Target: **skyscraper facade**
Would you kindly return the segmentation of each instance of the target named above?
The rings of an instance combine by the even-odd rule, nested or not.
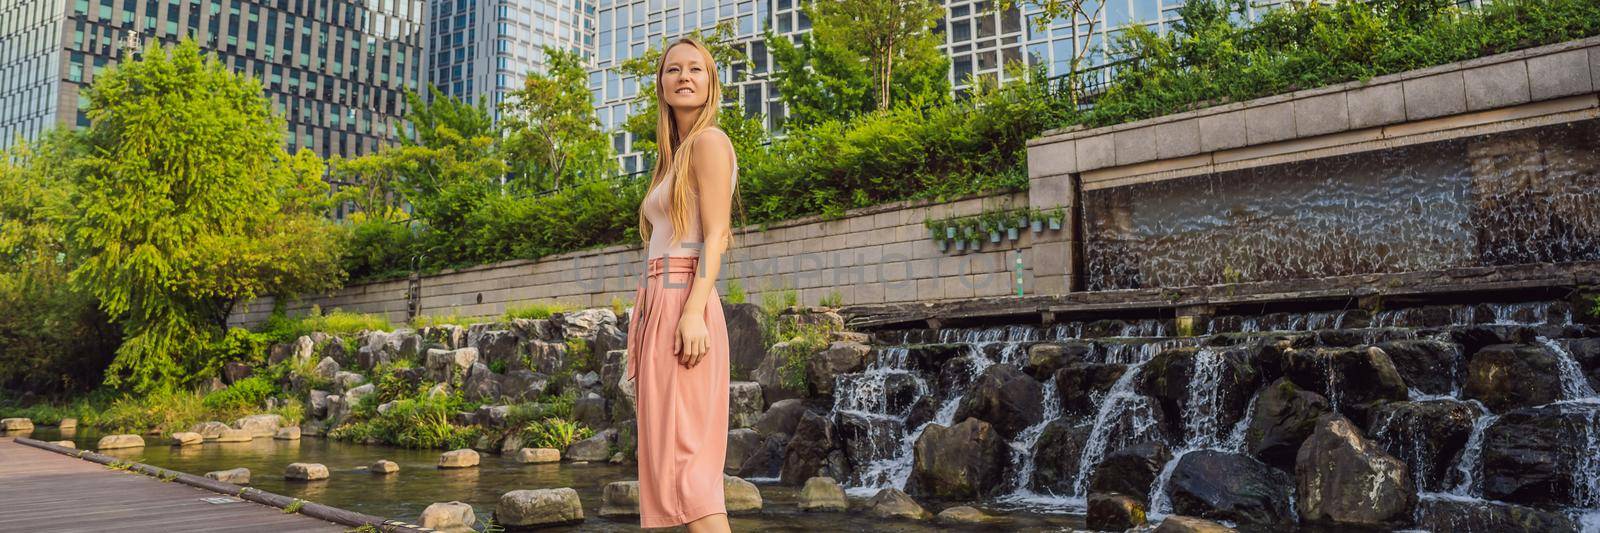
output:
[[[259,78],[270,100],[287,121],[286,148],[309,148],[324,156],[351,156],[369,152],[399,136],[406,107],[404,90],[418,86],[423,73],[425,0],[19,0],[0,8],[0,136],[30,140],[49,128],[86,126],[84,90],[105,69],[153,40],[165,45],[191,38],[233,70]]]
[[[508,92],[521,88],[524,77],[531,72],[544,72],[546,64],[542,49],[546,46],[574,52],[587,59],[592,54],[596,31],[596,0],[433,0],[431,5],[428,54],[430,61],[429,80],[445,94],[469,102],[479,101],[480,97],[496,110]]]

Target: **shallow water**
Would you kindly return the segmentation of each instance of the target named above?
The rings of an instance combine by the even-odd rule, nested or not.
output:
[[[579,525],[550,531],[638,531],[637,518],[615,519],[598,518],[602,488],[609,482],[637,479],[633,465],[583,464],[525,465],[493,453],[482,453],[479,468],[441,470],[435,467],[440,450],[411,450],[375,445],[363,445],[310,437],[291,442],[260,437],[248,443],[213,443],[184,447],[153,445],[135,449],[109,450],[105,454],[193,474],[243,467],[251,470],[251,486],[263,490],[371,515],[416,522],[422,510],[433,502],[460,501],[471,504],[481,521],[490,515],[499,496],[511,490],[570,487],[578,492],[587,520]],[[996,527],[954,528],[934,523],[875,519],[856,509],[846,513],[801,513],[796,506],[798,488],[759,482],[765,508],[758,514],[735,516],[731,519],[734,531],[880,531],[884,532],[995,531]],[[1010,521],[1003,529],[1009,531],[1070,531],[1084,526],[1081,516],[1035,512],[1005,512]],[[296,462],[322,463],[330,469],[330,479],[316,482],[287,482],[282,475],[287,464]],[[379,459],[393,460],[401,467],[398,473],[384,476],[369,474],[363,467]],[[93,449],[101,433],[86,429],[73,432],[68,437],[83,449]],[[64,439],[55,427],[41,427],[28,436],[43,441]],[[924,502],[929,512],[935,513],[944,507]],[[159,437],[147,437],[147,443],[154,444]],[[865,502],[861,499],[851,498],[854,506]]]

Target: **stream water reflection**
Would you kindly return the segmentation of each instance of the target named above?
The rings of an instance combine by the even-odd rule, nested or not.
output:
[[[460,501],[471,504],[481,520],[490,515],[500,495],[511,490],[570,487],[579,493],[587,520],[579,525],[549,531],[639,531],[636,519],[600,519],[601,489],[609,482],[636,479],[633,465],[590,464],[524,465],[494,453],[484,453],[479,468],[442,470],[436,467],[439,450],[411,450],[382,446],[354,444],[317,438],[288,441],[260,438],[247,443],[225,444],[213,443],[184,447],[153,445],[142,448],[106,451],[108,455],[199,475],[212,471],[243,467],[251,470],[251,487],[376,516],[415,521],[422,510],[433,502]],[[732,517],[734,531],[880,531],[884,532],[995,531],[995,527],[954,528],[934,523],[876,519],[858,510],[847,513],[801,513],[795,504],[798,488],[760,483],[765,509],[758,514]],[[1082,516],[1010,512],[1006,531],[1069,531],[1083,526]],[[322,463],[330,469],[331,479],[317,482],[287,482],[282,475],[287,464],[296,462]],[[93,449],[101,434],[93,430],[79,430],[65,434],[53,427],[40,427],[29,436],[43,441],[71,439],[82,449]],[[400,471],[390,476],[367,473],[365,466],[381,458],[399,463]],[[928,510],[934,513],[943,508],[930,505]],[[146,437],[151,444],[159,437]]]

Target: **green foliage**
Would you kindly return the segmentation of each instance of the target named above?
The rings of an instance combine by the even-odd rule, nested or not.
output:
[[[819,299],[819,306],[828,307],[838,307],[842,305],[842,294],[837,290],[831,290],[830,292]]]
[[[724,303],[731,304],[744,304],[747,300],[747,294],[743,285],[738,279],[731,279],[727,281],[727,291],[721,295],[721,299]],[[618,313],[619,317],[622,314]]]
[[[526,425],[524,429],[525,440],[531,447],[544,448],[564,449],[572,443],[593,436],[593,430],[568,419],[552,417]]]
[[[202,404],[205,408],[215,411],[245,411],[257,408],[263,404],[268,397],[276,393],[276,388],[272,382],[262,376],[253,376],[238,381],[228,387],[206,394],[202,400]]]
[[[477,440],[479,429],[472,427],[460,427],[450,424],[450,414],[468,407],[457,397],[436,398],[420,395],[416,397],[400,399],[384,414],[373,413],[371,418],[343,426],[329,433],[331,438],[361,442],[370,439],[382,443],[408,448],[434,448],[453,449],[469,447]]]
[[[74,167],[78,186],[72,201],[79,214],[70,226],[71,239],[85,254],[70,279],[98,299],[101,308],[121,325],[125,336],[106,374],[107,385],[127,385],[144,393],[180,383],[183,366],[216,336],[235,302],[270,294],[288,294],[331,288],[343,279],[334,261],[337,232],[323,216],[327,186],[322,179],[322,162],[308,150],[292,157],[282,150],[283,120],[272,112],[257,80],[234,74],[213,58],[203,58],[196,43],[187,40],[169,51],[149,47],[140,60],[125,60],[100,76],[87,91],[89,126],[83,135],[87,150]]]
[[[588,74],[581,57],[575,52],[544,46],[542,50],[546,66],[544,71],[528,72],[523,88],[507,93],[507,101],[501,104],[502,125],[507,131],[506,152],[521,168],[514,168],[516,176],[509,181],[513,190],[537,192],[559,188],[574,183],[610,177],[617,167],[608,135],[601,131],[588,88]]]
[[[832,327],[825,323],[820,324],[798,324],[793,326],[783,325],[779,332],[780,337],[787,337],[788,344],[780,350],[784,359],[779,370],[780,380],[784,387],[791,390],[802,391],[807,390],[808,382],[807,364],[812,355],[828,347]]]
[[[507,322],[518,319],[545,319],[554,314],[570,310],[572,306],[559,301],[551,302],[531,302],[509,305],[502,318]]]
[[[1263,13],[1255,24],[1240,24],[1241,0],[1188,2],[1179,13],[1184,19],[1163,36],[1138,25],[1125,29],[1117,44],[1117,56],[1126,59],[1115,80],[1082,122],[1092,126],[1113,124],[1201,107],[1411,70],[1600,33],[1600,4],[1589,0],[1509,0],[1486,3],[1481,9],[1464,9],[1442,0],[1341,1],[1330,5],[1318,2],[1294,3]]]
[[[282,511],[285,514],[293,514],[298,512],[302,508],[305,501],[300,499],[296,499],[284,507]]]
[[[819,66],[827,67],[837,62],[864,62],[873,82],[876,109],[882,112],[906,101],[925,106],[949,101],[949,87],[946,75],[949,60],[937,49],[944,36],[931,30],[944,13],[943,3],[931,0],[837,0],[827,2],[805,3],[803,8],[813,22],[811,43],[831,43],[820,48],[821,56],[851,54],[855,56],[821,61]],[[849,69],[839,72],[848,76]]]
[[[309,313],[303,316],[291,317],[276,309],[259,328],[259,334],[268,342],[292,342],[300,337],[316,332],[320,332],[335,336],[352,338],[364,332],[375,331],[391,331],[395,328],[384,315],[377,314],[355,313],[338,310],[323,314],[318,306],[313,306]]]

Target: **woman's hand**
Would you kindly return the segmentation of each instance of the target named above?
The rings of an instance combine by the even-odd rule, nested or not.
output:
[[[686,312],[679,321],[674,347],[674,353],[678,355],[680,364],[688,368],[692,368],[697,365],[709,350],[709,333],[703,317]]]

